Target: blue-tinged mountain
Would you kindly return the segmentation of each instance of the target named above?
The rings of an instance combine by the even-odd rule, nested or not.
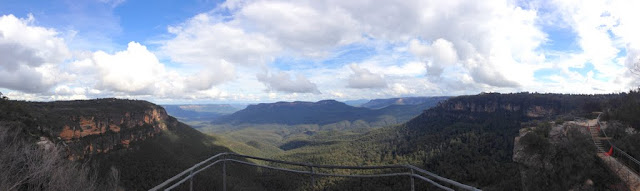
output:
[[[191,104],[189,105],[163,105],[169,115],[173,116],[179,119],[183,119],[189,121],[209,121],[214,120],[222,116],[230,114],[245,108],[246,107],[242,105],[220,104]]]
[[[302,124],[326,124],[339,122],[345,120],[352,121],[366,117],[370,117],[367,115],[371,110],[364,108],[355,107],[333,100],[325,100],[316,102],[300,102],[302,101],[289,102],[263,103],[249,106],[245,109],[219,119],[214,121],[214,123],[231,123],[238,124],[242,123],[261,124],[285,124],[289,125]]]
[[[224,116],[212,122],[215,124],[283,124],[287,125],[308,124],[315,124],[322,125],[336,123],[344,121],[349,121],[351,122],[361,120],[369,123],[383,121],[388,121],[384,124],[393,124],[405,122],[419,114],[424,110],[434,106],[443,99],[438,97],[421,104],[411,105],[391,105],[387,107],[379,109],[372,109],[368,108],[351,106],[344,103],[333,100],[326,100],[315,102],[300,102],[302,101],[290,102],[264,103],[255,105],[251,105],[244,109],[230,115]]]
[[[360,99],[356,100],[347,100],[342,102],[344,103],[351,106],[359,107],[364,104],[369,102],[372,100],[366,99]]]
[[[363,107],[373,109],[378,109],[387,107],[393,105],[420,105],[425,104],[429,105],[436,104],[439,102],[449,99],[451,97],[445,96],[442,96],[438,97],[405,97],[397,98],[379,99],[375,99],[359,105],[361,107]]]

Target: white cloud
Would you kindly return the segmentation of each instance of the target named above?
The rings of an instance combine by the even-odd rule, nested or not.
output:
[[[210,67],[216,67],[224,62],[236,65],[251,66],[258,66],[273,59],[273,54],[279,51],[280,47],[270,39],[259,33],[254,33],[248,32],[230,23],[225,23],[215,16],[204,14],[199,14],[182,24],[168,28],[169,32],[176,36],[166,41],[162,42],[162,46],[160,49],[174,61],[185,64],[198,65],[204,65]],[[231,75],[226,73],[218,75]]]
[[[34,19],[30,14],[28,18],[21,19],[11,15],[4,15],[0,17],[0,87],[32,93],[48,91],[50,88],[63,81],[69,80],[71,76],[63,71],[59,71],[58,65],[70,57],[70,53],[63,39],[59,37],[59,33],[53,29],[44,28],[33,25]]]
[[[152,53],[148,51],[146,47],[136,42],[129,42],[127,50],[118,52],[113,55],[100,51],[94,53],[92,59],[99,73],[99,78],[98,87],[110,90],[141,94],[148,94],[155,89],[155,84],[162,81],[166,74],[165,68]]]
[[[326,56],[328,52],[338,46],[345,45],[358,41],[362,38],[359,27],[360,23],[356,22],[351,16],[350,13],[338,7],[325,7],[311,3],[307,4],[301,1],[255,1],[247,4],[241,7],[234,16],[237,22],[240,22],[250,30],[256,30],[277,41],[281,45],[292,51],[296,52],[305,56],[316,57]]]
[[[576,35],[575,40],[580,49],[570,53],[561,54],[559,58],[551,61],[556,62],[559,68],[570,74],[562,76],[565,80],[562,85],[567,86],[575,85],[575,82],[581,82],[588,88],[579,92],[599,92],[593,89],[609,91],[621,91],[634,87],[639,77],[629,72],[629,68],[640,53],[640,37],[636,34],[640,33],[640,24],[637,23],[637,19],[640,15],[635,7],[640,6],[640,2],[634,1],[577,1],[569,0],[565,1],[555,1],[543,2],[541,6],[547,6],[552,8],[552,12],[548,13],[558,21],[551,26],[564,26],[572,30]],[[569,72],[569,67],[581,68],[590,62],[593,66],[594,77],[587,83],[583,83],[588,79],[574,72]]]
[[[392,85],[392,90],[394,95],[399,96],[406,95],[411,93],[415,93],[415,91],[413,90],[408,89],[403,85],[399,83],[396,83]]]
[[[315,60],[330,58],[331,52],[348,45],[375,46],[370,42],[383,42],[401,49],[414,55],[418,60],[397,60],[393,57],[385,58],[390,64],[372,64],[377,66],[369,67],[362,63],[370,72],[398,77],[423,74],[425,70],[415,68],[422,62],[422,68],[426,68],[426,74],[443,89],[451,89],[445,85],[461,81],[455,75],[442,73],[455,71],[471,77],[471,83],[477,83],[476,87],[503,88],[520,87],[534,83],[533,72],[538,64],[544,63],[544,54],[537,49],[547,40],[537,23],[538,16],[535,10],[524,10],[511,1],[496,0],[479,2],[457,1],[397,1],[374,3],[363,1],[336,1],[332,0],[308,2],[282,0],[264,1],[227,1],[212,12],[200,14],[175,27],[170,27],[170,32],[176,36],[164,42],[162,49],[173,61],[189,64],[204,63],[217,66],[225,60],[232,69],[238,67],[275,67],[270,64],[278,57],[299,57]],[[234,79],[230,73],[222,73],[224,81]],[[307,73],[310,78],[322,74]]]
[[[157,57],[144,46],[136,42],[130,42],[126,50],[121,51],[111,54],[105,52],[99,51],[89,54],[85,59],[76,61],[70,64],[72,69],[89,81],[83,86],[93,86],[95,94],[108,93],[110,92],[116,95],[151,95],[158,98],[166,98],[168,97],[193,99],[207,97],[215,98],[226,95],[221,91],[213,91],[212,88],[215,84],[221,83],[223,79],[221,79],[216,75],[225,71],[233,71],[230,65],[223,62],[217,67],[224,69],[220,72],[209,66],[201,66],[206,68],[198,72],[181,72],[167,67],[159,61]]]
[[[430,45],[425,45],[415,39],[409,42],[409,49],[412,53],[418,57],[426,63],[427,72],[427,76],[439,78],[442,73],[445,67],[451,65],[456,64],[458,60],[456,51],[452,43],[444,39],[439,38]]]
[[[446,95],[471,94],[486,91],[545,91],[575,93],[623,91],[640,83],[640,77],[630,73],[628,68],[640,58],[640,26],[636,21],[640,13],[635,9],[640,3],[635,1],[589,1],[563,0],[523,2],[507,0],[472,1],[456,0],[397,0],[379,2],[330,0],[310,1],[278,0],[230,0],[209,12],[197,14],[185,21],[168,27],[168,34],[154,46],[147,47],[138,43],[130,43],[124,51],[115,47],[74,50],[73,61],[65,42],[73,41],[74,35],[60,35],[56,30],[35,26],[32,17],[21,19],[11,15],[0,17],[0,87],[20,91],[22,97],[51,99],[51,95],[65,98],[88,96],[111,96],[171,100],[181,99],[258,100],[290,99],[367,98],[407,95]],[[579,50],[547,50],[550,40],[557,28],[573,30]],[[586,67],[588,62],[594,66],[594,70],[577,72],[572,69]],[[116,7],[123,0],[100,0]],[[537,69],[556,70],[540,77]],[[265,85],[269,93],[260,90]],[[288,71],[271,73],[260,71]]]
[[[387,83],[382,75],[373,73],[365,68],[361,68],[355,64],[348,65],[353,72],[349,77],[347,87],[352,88],[360,89],[371,88],[383,88],[387,87]]]
[[[423,75],[425,74],[424,67],[424,63],[418,62],[409,62],[403,65],[393,65],[385,67],[379,71],[386,75],[405,76],[416,76]]]
[[[310,81],[304,76],[300,74],[296,74],[295,79],[291,79],[290,75],[286,72],[280,72],[276,74],[272,74],[268,73],[260,73],[256,75],[257,79],[265,85],[269,91],[277,91],[291,93],[309,93],[320,94],[320,92],[315,84]]]

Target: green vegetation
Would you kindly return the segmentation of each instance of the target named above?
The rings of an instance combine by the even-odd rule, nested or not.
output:
[[[0,124],[9,124],[0,126],[2,131],[14,132],[8,141],[8,148],[3,141],[3,148],[2,161],[2,167],[17,169],[4,171],[14,174],[0,174],[21,177],[26,176],[26,181],[8,179],[10,185],[19,184],[21,190],[34,190],[30,188],[44,187],[56,190],[114,190],[108,187],[117,186],[129,190],[146,190],[190,167],[200,161],[220,152],[229,152],[228,148],[215,144],[219,141],[215,137],[208,136],[170,117],[163,122],[168,128],[154,137],[150,137],[145,140],[133,141],[125,148],[121,146],[114,147],[110,152],[86,155],[83,159],[74,161],[67,160],[69,152],[82,151],[86,144],[111,144],[120,135],[110,132],[88,136],[78,141],[66,142],[58,138],[59,133],[64,125],[77,123],[77,116],[91,117],[97,119],[119,119],[124,116],[143,118],[141,114],[150,109],[162,109],[158,106],[145,101],[108,99],[99,100],[47,102],[0,101]],[[195,187],[200,189],[220,187],[219,174],[220,168],[210,170],[197,177],[200,181],[195,182]],[[35,145],[35,140],[39,140],[42,136],[50,141],[58,150],[44,152]],[[239,166],[235,175],[254,174],[256,169]],[[128,129],[121,129],[118,133],[123,134],[136,128],[142,129],[142,133],[147,133],[144,128],[152,128],[148,123]],[[242,184],[247,188],[261,188],[253,183],[252,179],[248,179]],[[117,173],[118,182],[113,185],[111,179],[113,172]],[[35,169],[34,174],[20,169],[21,166],[29,170],[42,167],[42,170]],[[34,154],[25,156],[19,154],[24,151]],[[230,182],[245,181],[231,177]]]
[[[606,190],[619,185],[623,185],[619,179],[609,171],[598,157],[594,153],[595,147],[587,130],[580,127],[569,127],[567,133],[554,138],[549,138],[549,126],[537,126],[532,133],[528,133],[520,138],[520,144],[524,146],[524,153],[519,154],[520,159],[527,163],[520,168],[523,179],[523,189],[530,190]]]
[[[358,109],[329,101],[302,104],[313,108],[288,107],[293,103],[256,106],[247,110],[260,111],[244,117],[255,117],[259,124],[245,123],[210,124],[205,121],[189,121],[189,124],[212,135],[205,135],[172,117],[164,121],[169,127],[159,135],[144,141],[134,142],[126,149],[93,155],[76,163],[98,164],[97,177],[108,177],[112,169],[117,170],[121,187],[134,190],[147,189],[216,153],[230,151],[251,155],[316,164],[351,165],[411,164],[448,178],[486,190],[550,189],[554,190],[583,189],[608,189],[620,182],[610,176],[593,154],[593,144],[585,132],[570,130],[560,139],[549,136],[555,124],[572,120],[576,117],[594,117],[593,111],[605,111],[602,117],[614,125],[606,131],[613,136],[615,144],[633,154],[638,153],[637,133],[629,133],[630,129],[637,131],[636,121],[639,117],[640,95],[636,90],[628,94],[589,95],[533,94],[528,93],[508,94],[487,93],[473,96],[461,96],[449,99],[428,110],[406,105],[393,105],[380,110]],[[147,107],[158,107],[148,102],[104,99],[90,102],[63,102],[37,103],[0,100],[0,121],[18,123],[23,127],[21,136],[33,140],[41,136],[56,137],[50,133],[60,128],[71,115],[82,113],[106,118],[122,111],[132,112]],[[391,190],[408,189],[408,177],[367,179],[315,177],[317,184],[311,189],[310,176],[292,174],[234,164],[228,164],[230,190]],[[521,128],[536,127],[519,139],[525,154],[540,160],[543,166],[548,163],[552,168],[529,166],[514,162],[514,140]],[[217,189],[221,188],[219,165],[195,177],[196,189]],[[383,171],[332,170],[316,169],[320,172],[365,174]],[[265,123],[269,120],[279,120],[287,115],[275,116],[280,114],[297,113],[291,117],[301,117],[279,123]],[[418,116],[407,117],[408,122],[392,126],[401,119],[397,116],[408,116],[416,111]],[[429,184],[417,180],[417,190],[431,189]],[[594,182],[593,187],[580,187],[587,180]],[[289,108],[278,112],[272,110],[275,106]],[[342,108],[356,113],[352,114],[337,112]],[[522,177],[523,172],[532,175]],[[359,116],[366,113],[374,116]],[[309,169],[292,167],[301,170]]]
[[[578,152],[588,149],[581,140],[568,145],[553,146],[546,143],[550,120],[568,120],[574,117],[592,116],[591,112],[604,108],[607,100],[621,97],[621,95],[575,95],[519,93],[515,94],[500,94],[489,93],[472,96],[462,96],[453,98],[425,112],[405,124],[363,131],[351,134],[340,131],[315,131],[313,135],[299,136],[295,139],[283,139],[287,133],[281,134],[286,129],[264,127],[264,129],[279,129],[268,134],[264,134],[256,128],[244,127],[226,127],[227,131],[219,135],[243,142],[255,141],[278,145],[284,151],[272,156],[279,159],[306,162],[317,164],[362,165],[393,164],[401,163],[412,164],[448,178],[488,190],[520,190],[522,185],[519,165],[512,160],[515,138],[522,127],[533,125],[544,127],[537,130],[534,136],[524,138],[533,152],[544,152],[552,147],[560,150],[580,146],[583,150],[571,151],[563,151],[566,155],[561,156],[556,163],[561,166],[565,165],[569,167],[567,172],[583,173],[577,180],[582,180],[586,177],[593,177],[601,171],[576,171],[579,163],[567,163],[566,159],[572,157],[584,157]],[[319,187],[335,190],[355,188],[353,184],[359,184],[357,180],[337,178],[324,178],[319,180]],[[363,189],[384,188],[392,188],[397,185],[389,184],[385,186],[381,181],[367,183]],[[596,162],[592,156],[588,160],[589,164]],[[332,132],[334,136],[320,136]],[[567,184],[562,184],[557,188],[566,188]],[[299,128],[297,132],[304,132],[305,128]],[[308,130],[319,126],[308,126]],[[245,136],[239,137],[234,131]],[[289,131],[297,131],[289,126]],[[561,175],[566,172],[557,172]]]

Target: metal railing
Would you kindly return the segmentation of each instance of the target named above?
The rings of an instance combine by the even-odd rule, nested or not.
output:
[[[477,191],[479,189],[442,177],[430,172],[411,165],[395,165],[373,166],[349,166],[327,165],[319,165],[270,159],[233,153],[225,152],[213,156],[189,168],[151,189],[151,191],[164,190],[169,190],[173,189],[189,180],[189,189],[193,191],[193,177],[199,173],[217,164],[222,163],[222,183],[223,191],[227,190],[226,176],[227,176],[226,170],[227,162],[231,162],[251,166],[294,173],[310,175],[312,187],[315,187],[315,177],[340,177],[363,178],[386,177],[406,176],[410,178],[411,190],[415,191],[415,178],[429,183],[444,190],[454,190],[453,188],[464,190],[472,190]],[[406,172],[395,173],[373,174],[343,174],[325,173],[317,172],[316,169],[355,169],[359,170],[376,169],[401,169]],[[231,158],[231,156],[247,159],[251,159],[303,167],[307,167],[309,171],[276,167],[252,163]],[[448,185],[448,187],[443,185],[444,184]]]
[[[605,139],[610,146],[610,149],[614,149],[612,155],[615,155],[615,158],[620,159],[623,161],[622,163],[637,174],[639,174],[640,170],[640,161],[639,161],[633,157],[617,147],[611,142],[605,131],[601,128],[599,128],[600,132],[604,135]],[[600,116],[598,116],[598,118],[597,123],[599,127],[603,126],[599,120]]]

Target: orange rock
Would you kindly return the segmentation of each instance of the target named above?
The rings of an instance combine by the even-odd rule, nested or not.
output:
[[[62,131],[59,136],[64,140],[69,140],[73,138],[74,136],[74,131],[72,130],[71,129],[68,125],[65,125]]]
[[[110,124],[109,127],[110,130],[117,133],[118,132],[120,131],[120,127],[116,125],[112,124]]]

